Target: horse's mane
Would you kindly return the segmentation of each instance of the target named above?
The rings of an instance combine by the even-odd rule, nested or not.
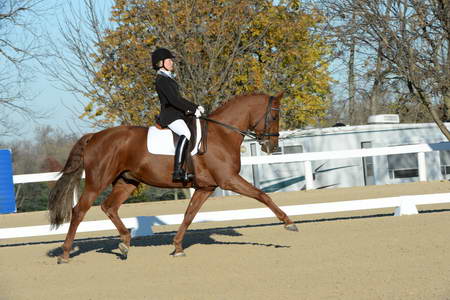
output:
[[[261,96],[268,96],[264,93],[251,93],[253,94],[249,94],[239,95],[235,96],[225,101],[209,115],[214,115],[219,114],[223,111],[228,109],[227,108],[235,103],[240,101],[244,98],[256,97]]]

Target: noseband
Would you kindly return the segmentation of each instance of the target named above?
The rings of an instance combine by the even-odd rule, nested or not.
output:
[[[215,123],[220,125],[231,130],[238,132],[242,135],[255,139],[261,144],[268,140],[270,137],[274,136],[278,137],[280,133],[268,133],[268,128],[271,120],[269,119],[276,120],[271,116],[271,111],[278,111],[281,109],[272,107],[273,102],[275,98],[272,96],[270,96],[266,110],[264,115],[252,126],[251,126],[249,130],[241,130],[235,127],[215,120],[205,117],[200,117],[200,118],[209,122]],[[264,118],[264,127],[263,132],[259,134],[254,131],[259,124]]]

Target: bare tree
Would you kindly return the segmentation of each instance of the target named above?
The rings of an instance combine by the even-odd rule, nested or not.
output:
[[[363,43],[361,37],[366,36],[366,30],[360,26],[358,11],[343,9],[342,1],[326,0],[310,0],[308,4],[321,10],[327,18],[326,26],[323,27],[323,34],[327,36],[334,53],[331,71],[337,81],[333,86],[334,97],[330,113],[339,114],[332,119],[353,124],[366,123],[368,115],[386,112],[387,108],[384,98],[387,92],[386,78],[389,73],[389,68],[376,47],[370,48]],[[372,43],[377,44],[376,39]]]
[[[449,36],[450,32],[449,19],[449,0],[391,0],[383,1],[379,0],[370,2],[362,1],[353,1],[353,8],[362,14],[361,23],[367,30],[371,38],[380,40],[381,53],[393,69],[393,73],[402,80],[411,96],[424,106],[425,106],[445,136],[450,140],[450,134],[432,105],[444,102],[449,96],[449,85],[450,81],[449,72]],[[371,47],[373,43],[367,42],[366,44]]]
[[[29,102],[33,99],[33,93],[30,93],[26,87],[27,83],[33,78],[33,70],[29,63],[33,60],[38,61],[42,56],[41,50],[42,45],[40,39],[38,22],[43,13],[43,0],[0,0],[0,136],[4,136],[16,134],[20,132],[20,122],[13,120],[19,116],[29,119],[40,117],[37,113],[32,111],[29,106]]]
[[[95,74],[98,70],[93,53],[97,53],[96,46],[103,40],[104,35],[111,26],[111,22],[109,21],[111,8],[113,4],[113,0],[99,2],[92,0],[84,0],[77,4],[68,1],[62,8],[62,13],[58,20],[58,27],[59,35],[48,35],[47,39],[50,46],[50,62],[46,66],[47,73],[54,81],[57,87],[63,90],[70,92],[77,97],[82,97],[96,89],[95,78]]]
[[[336,18],[334,32],[342,38],[349,35],[356,39],[360,52],[371,53],[374,62],[367,78],[372,78],[373,82],[372,88],[369,94],[371,113],[376,112],[379,108],[377,107],[385,88],[396,94],[397,106],[402,104],[405,100],[409,103],[419,103],[425,108],[447,138],[450,139],[450,134],[442,122],[440,114],[434,109],[441,106],[446,112],[450,104],[450,56],[449,52],[450,36],[450,0],[339,0],[335,1],[317,0],[328,10],[330,15]],[[352,16],[357,16],[352,22],[347,21]]]

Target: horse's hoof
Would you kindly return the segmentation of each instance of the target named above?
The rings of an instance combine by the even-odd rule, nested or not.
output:
[[[129,247],[124,243],[120,242],[122,243],[119,243],[118,247],[122,254],[123,255],[126,257],[127,257],[129,251]]]
[[[69,263],[69,259],[66,259],[60,256],[57,258],[57,264],[65,264]]]
[[[285,228],[286,230],[298,232],[298,229],[296,225],[294,224],[287,224],[289,225],[285,225]]]
[[[173,253],[172,256],[175,257],[186,257],[186,254],[183,252],[175,252],[177,253]]]

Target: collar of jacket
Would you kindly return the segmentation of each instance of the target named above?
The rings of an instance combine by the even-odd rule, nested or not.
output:
[[[174,79],[175,75],[175,74],[169,71],[163,69],[159,69],[157,72],[157,74],[164,76],[169,77],[173,79]]]

